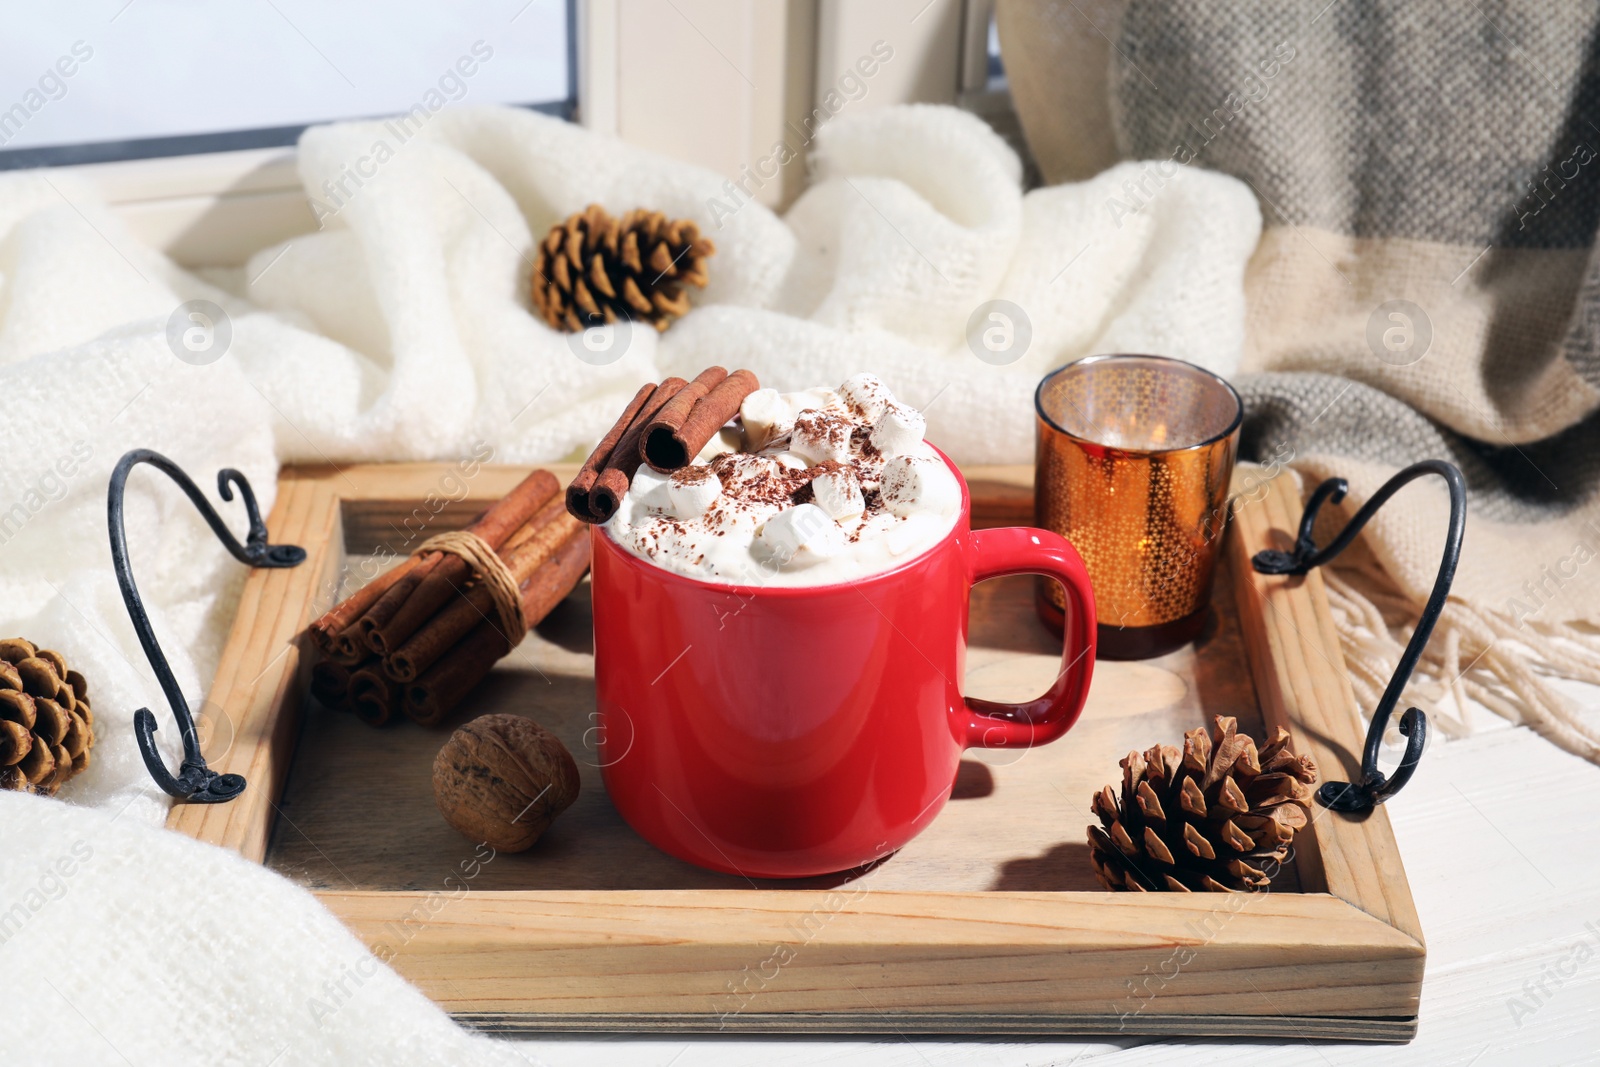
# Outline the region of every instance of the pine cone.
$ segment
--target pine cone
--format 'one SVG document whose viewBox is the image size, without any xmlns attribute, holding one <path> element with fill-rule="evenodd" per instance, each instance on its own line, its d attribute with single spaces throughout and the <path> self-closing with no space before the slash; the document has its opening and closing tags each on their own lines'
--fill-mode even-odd
<svg viewBox="0 0 1600 1067">
<path fill-rule="evenodd" d="M 1104 826 L 1088 826 L 1091 860 L 1102 883 L 1112 890 L 1153 891 L 1256 891 L 1265 888 L 1286 858 L 1296 831 L 1306 825 L 1316 768 L 1310 759 L 1288 751 L 1289 734 L 1282 729 L 1258 752 L 1252 738 L 1236 732 L 1236 719 L 1218 716 L 1212 738 L 1200 727 L 1186 734 L 1182 752 L 1172 746 L 1157 745 L 1142 754 L 1132 752 L 1120 762 L 1124 771 L 1121 797 L 1108 785 L 1092 799 L 1092 810 Z"/>
<path fill-rule="evenodd" d="M 649 322 L 663 332 L 673 319 L 687 313 L 690 308 L 684 285 L 706 286 L 705 260 L 716 251 L 712 240 L 700 236 L 695 224 L 687 220 L 668 221 L 663 213 L 635 209 L 617 220 L 595 203 L 551 229 L 539 249 L 532 284 L 533 305 L 551 327 L 576 333 L 588 327 L 626 320 Z"/>
<path fill-rule="evenodd" d="M 89 766 L 89 752 L 94 742 L 93 718 L 84 677 L 69 668 L 58 652 L 37 648 L 26 640 L 16 638 L 0 641 L 0 788 L 53 795 L 63 783 Z"/>
</svg>

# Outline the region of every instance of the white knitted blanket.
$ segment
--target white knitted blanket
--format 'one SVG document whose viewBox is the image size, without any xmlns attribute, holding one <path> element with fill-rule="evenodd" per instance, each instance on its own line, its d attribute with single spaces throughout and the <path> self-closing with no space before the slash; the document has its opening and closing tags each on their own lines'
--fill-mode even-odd
<svg viewBox="0 0 1600 1067">
<path fill-rule="evenodd" d="M 494 463 L 556 461 L 595 439 L 641 382 L 714 364 L 753 367 L 765 383 L 789 390 L 874 370 L 901 396 L 927 408 L 930 437 L 962 462 L 1028 462 L 1032 453 L 1031 388 L 1045 370 L 1094 351 L 1139 350 L 1183 356 L 1225 374 L 1236 368 L 1243 326 L 1242 274 L 1261 227 L 1254 196 L 1231 177 L 1188 171 L 1145 211 L 1122 217 L 1105 206 L 1137 166 L 1022 195 L 1018 159 L 982 122 L 950 108 L 904 107 L 836 121 L 817 138 L 812 186 L 783 218 L 728 191 L 723 178 L 523 110 L 475 109 L 440 113 L 357 184 L 350 168 L 389 135 L 379 123 L 315 128 L 302 137 L 298 162 L 322 228 L 255 255 L 242 270 L 188 273 L 137 241 L 67 173 L 0 174 L 0 636 L 21 635 L 60 651 L 92 681 L 99 739 L 90 768 L 54 800 L 0 794 L 0 1063 L 66 1064 L 191 1059 L 196 1049 L 224 1064 L 529 1062 L 516 1048 L 467 1035 L 354 941 L 306 892 L 239 858 L 158 829 L 168 805 L 146 776 L 131 737 L 134 709 L 153 708 L 170 765 L 176 766 L 176 733 L 128 621 L 111 571 L 104 512 L 108 472 L 128 448 L 157 448 L 213 492 L 218 467 L 242 469 L 269 509 L 280 463 L 456 459 L 492 448 Z M 616 213 L 640 205 L 699 221 L 719 245 L 696 308 L 664 335 L 639 328 L 611 363 L 546 328 L 528 312 L 530 250 L 550 225 L 594 200 Z M 140 588 L 190 703 L 199 709 L 229 627 L 243 573 L 167 479 L 141 467 L 129 482 L 126 526 Z M 224 309 L 227 345 L 178 312 L 195 299 Z M 982 304 L 1000 298 L 1024 310 L 1027 328 L 981 316 L 971 345 L 967 326 Z M 220 508 L 242 532 L 238 503 Z"/>
</svg>

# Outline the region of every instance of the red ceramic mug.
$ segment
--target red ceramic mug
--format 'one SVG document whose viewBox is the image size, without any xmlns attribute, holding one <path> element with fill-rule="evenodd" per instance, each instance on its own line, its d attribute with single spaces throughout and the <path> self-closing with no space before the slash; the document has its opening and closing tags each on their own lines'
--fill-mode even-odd
<svg viewBox="0 0 1600 1067">
<path fill-rule="evenodd" d="M 897 851 L 934 819 L 951 791 L 963 749 L 1028 747 L 1057 739 L 1076 722 L 1085 700 L 1095 659 L 1096 609 L 1085 567 L 1073 546 L 1055 533 L 1022 527 L 971 532 L 969 491 L 952 463 L 961 486 L 963 503 L 955 527 L 939 543 L 898 566 L 851 582 L 814 586 L 734 586 L 710 583 L 668 571 L 633 555 L 596 527 L 592 575 L 600 762 L 609 798 L 630 825 L 657 848 L 696 865 L 746 877 L 801 877 L 847 870 Z M 1048 693 L 1027 704 L 1005 704 L 962 697 L 970 587 L 978 581 L 1013 574 L 1041 574 L 1061 582 L 1068 606 L 1062 670 Z"/>
</svg>

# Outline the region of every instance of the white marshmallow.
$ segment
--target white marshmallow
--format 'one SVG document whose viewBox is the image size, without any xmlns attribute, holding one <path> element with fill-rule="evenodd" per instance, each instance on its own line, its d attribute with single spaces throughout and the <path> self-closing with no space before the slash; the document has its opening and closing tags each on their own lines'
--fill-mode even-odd
<svg viewBox="0 0 1600 1067">
<path fill-rule="evenodd" d="M 707 530 L 717 535 L 712 542 L 735 543 L 746 546 L 753 544 L 762 518 L 760 513 L 735 507 L 719 506 L 708 510 L 702 518 Z"/>
<path fill-rule="evenodd" d="M 668 493 L 669 475 L 657 471 L 645 464 L 641 464 L 633 478 L 629 494 L 635 508 L 658 514 L 671 510 L 671 502 Z"/>
<path fill-rule="evenodd" d="M 791 430 L 794 423 L 794 413 L 789 403 L 776 389 L 764 388 L 750 393 L 742 403 L 740 411 L 748 448 L 751 452 L 759 450 Z"/>
<path fill-rule="evenodd" d="M 861 516 L 865 509 L 864 497 L 855 474 L 850 469 L 840 469 L 821 474 L 810 482 L 816 505 L 837 522 Z"/>
<path fill-rule="evenodd" d="M 915 449 L 923 440 L 926 429 L 926 421 L 921 412 L 907 405 L 892 401 L 875 424 L 870 439 L 872 445 L 881 454 L 887 457 L 904 455 Z"/>
<path fill-rule="evenodd" d="M 737 496 L 740 489 L 763 478 L 776 478 L 782 475 L 785 465 L 770 455 L 749 455 L 741 454 L 731 466 L 725 469 L 730 480 L 727 488 L 731 495 Z"/>
<path fill-rule="evenodd" d="M 838 388 L 837 393 L 855 416 L 870 424 L 875 424 L 892 401 L 892 396 L 879 378 L 874 375 L 864 373 L 853 376 Z"/>
<path fill-rule="evenodd" d="M 885 462 L 880 483 L 880 494 L 886 508 L 900 517 L 918 513 L 948 513 L 959 508 L 960 492 L 958 483 L 949 476 L 948 468 L 939 458 L 926 456 L 898 456 Z"/>
<path fill-rule="evenodd" d="M 841 462 L 849 461 L 851 453 L 851 437 L 853 426 L 847 418 L 836 412 L 820 411 L 808 411 L 800 414 L 796 419 L 790 440 L 790 450 L 815 463 L 831 460 Z"/>
<path fill-rule="evenodd" d="M 693 464 L 705 464 L 720 454 L 741 452 L 743 445 L 741 434 L 737 427 L 725 426 L 711 437 L 692 461 Z"/>
<path fill-rule="evenodd" d="M 899 403 L 869 375 L 857 375 L 834 390 L 823 388 L 779 394 L 769 389 L 746 400 L 746 422 L 712 440 L 694 461 L 701 472 L 710 465 L 720 476 L 715 486 L 683 469 L 668 477 L 643 467 L 607 529 L 629 552 L 671 571 L 710 582 L 783 586 L 827 585 L 867 576 L 932 546 L 959 521 L 960 481 L 922 438 L 924 422 L 918 411 Z M 794 504 L 793 491 L 810 482 L 805 505 Z M 878 447 L 864 447 L 870 436 Z"/>
<path fill-rule="evenodd" d="M 681 519 L 697 519 L 722 495 L 721 480 L 705 466 L 691 466 L 674 472 L 669 479 L 667 490 L 672 516 Z"/>
<path fill-rule="evenodd" d="M 805 411 L 812 410 L 848 412 L 848 408 L 837 392 L 827 388 L 819 387 L 797 392 L 784 394 L 782 398 L 789 406 L 792 413 L 796 416 Z"/>
<path fill-rule="evenodd" d="M 801 504 L 777 513 L 763 524 L 757 536 L 757 542 L 769 562 L 781 568 L 800 568 L 837 556 L 847 549 L 848 541 L 844 531 L 820 508 L 811 504 Z"/>
</svg>

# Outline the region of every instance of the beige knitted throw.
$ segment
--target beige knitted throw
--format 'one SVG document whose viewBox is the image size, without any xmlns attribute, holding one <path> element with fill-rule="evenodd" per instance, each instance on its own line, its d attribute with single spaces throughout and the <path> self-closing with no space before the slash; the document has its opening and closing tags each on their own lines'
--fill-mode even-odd
<svg viewBox="0 0 1600 1067">
<path fill-rule="evenodd" d="M 1078 180 L 1122 158 L 1155 160 L 1105 211 L 1135 212 L 1163 194 L 1163 173 L 1176 166 L 1208 167 L 1239 177 L 1258 193 L 1266 228 L 1246 276 L 1248 316 L 1241 388 L 1248 412 L 1242 455 L 1292 466 L 1309 488 L 1333 474 L 1350 480 L 1350 497 L 1326 518 L 1333 529 L 1401 466 L 1430 456 L 1453 460 L 1468 478 L 1470 505 L 1464 556 L 1451 597 L 1408 700 L 1423 706 L 1446 733 L 1467 733 L 1469 697 L 1598 763 L 1600 734 L 1551 683 L 1557 677 L 1600 683 L 1600 261 L 1595 254 L 1600 205 L 1600 13 L 1593 4 L 1519 5 L 1488 0 L 1448 14 L 1413 0 L 1342 0 L 1290 5 L 1272 0 L 999 0 L 1002 53 L 1028 141 L 1048 181 Z M 1437 570 L 1449 506 L 1441 484 L 1431 480 L 1408 486 L 1383 509 L 1328 582 L 1358 695 L 1369 710 L 1388 679 Z"/>
</svg>

